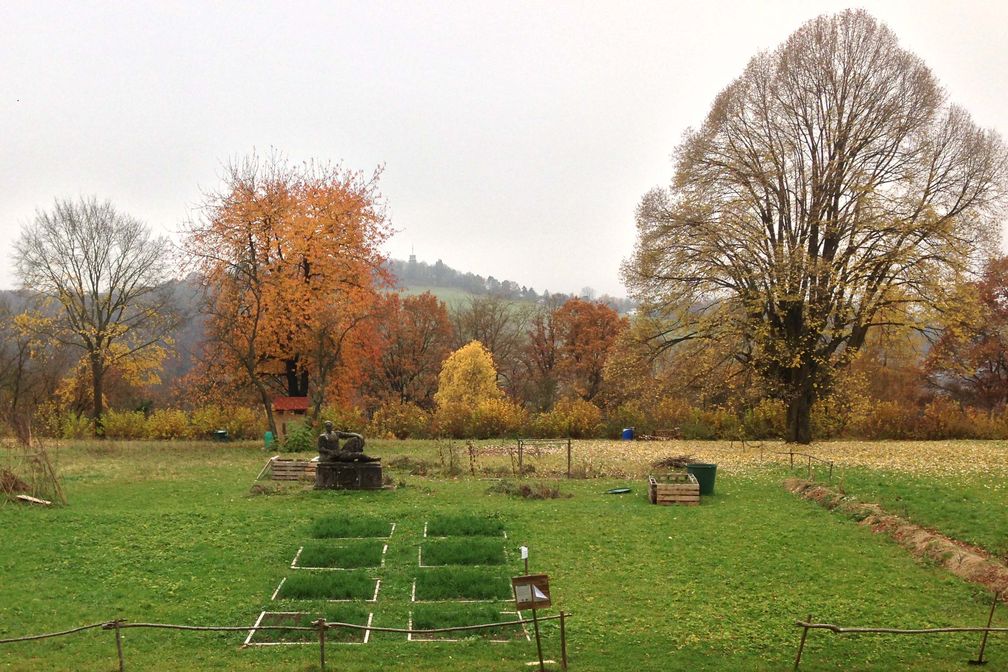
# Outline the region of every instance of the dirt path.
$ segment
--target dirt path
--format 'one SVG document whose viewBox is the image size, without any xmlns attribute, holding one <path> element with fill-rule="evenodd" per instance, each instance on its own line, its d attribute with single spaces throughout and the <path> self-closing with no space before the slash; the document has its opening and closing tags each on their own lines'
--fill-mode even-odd
<svg viewBox="0 0 1008 672">
<path fill-rule="evenodd" d="M 1000 594 L 1002 600 L 1008 598 L 1008 567 L 985 551 L 912 523 L 901 517 L 887 513 L 879 505 L 849 499 L 838 491 L 816 483 L 801 479 L 787 479 L 783 486 L 794 494 L 818 503 L 828 509 L 838 511 L 853 518 L 877 533 L 884 533 L 908 550 L 915 556 L 932 560 L 954 574 L 965 580 L 982 585 Z"/>
</svg>

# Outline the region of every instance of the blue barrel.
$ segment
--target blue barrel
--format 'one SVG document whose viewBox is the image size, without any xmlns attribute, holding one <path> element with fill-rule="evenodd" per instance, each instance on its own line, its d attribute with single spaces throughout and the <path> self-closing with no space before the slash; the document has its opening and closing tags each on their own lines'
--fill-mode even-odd
<svg viewBox="0 0 1008 672">
<path fill-rule="evenodd" d="M 634 428 L 632 427 L 622 429 L 622 440 L 634 440 Z"/>
</svg>

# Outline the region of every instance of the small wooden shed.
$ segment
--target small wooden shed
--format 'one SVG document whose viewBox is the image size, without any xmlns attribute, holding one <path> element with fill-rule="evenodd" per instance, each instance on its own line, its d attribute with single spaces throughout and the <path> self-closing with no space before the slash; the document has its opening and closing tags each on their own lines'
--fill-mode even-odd
<svg viewBox="0 0 1008 672">
<path fill-rule="evenodd" d="M 273 399 L 272 404 L 274 417 L 278 434 L 277 440 L 282 443 L 286 437 L 288 425 L 304 421 L 311 403 L 307 396 L 281 396 Z"/>
</svg>

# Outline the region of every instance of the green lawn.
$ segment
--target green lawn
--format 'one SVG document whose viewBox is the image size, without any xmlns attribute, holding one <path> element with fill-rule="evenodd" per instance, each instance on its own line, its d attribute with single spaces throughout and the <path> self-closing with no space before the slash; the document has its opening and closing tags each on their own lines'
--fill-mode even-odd
<svg viewBox="0 0 1008 672">
<path fill-rule="evenodd" d="M 382 581 L 377 603 L 352 603 L 372 615 L 374 626 L 405 627 L 412 609 L 411 589 L 420 571 L 416 561 L 425 522 L 439 516 L 466 514 L 503 522 L 509 551 L 503 575 L 521 573 L 517 546 L 530 547 L 530 571 L 549 573 L 554 609 L 567 611 L 571 670 L 789 670 L 800 634 L 792 622 L 807 615 L 842 625 L 923 626 L 980 624 L 986 619 L 987 593 L 927 564 L 916 562 L 894 544 L 849 520 L 788 494 L 780 486 L 784 469 L 757 466 L 719 471 L 715 495 L 698 507 L 659 507 L 648 504 L 641 477 L 559 482 L 570 498 L 534 501 L 486 493 L 492 481 L 469 477 L 441 479 L 392 474 L 400 488 L 375 492 L 316 492 L 291 484 L 272 494 L 249 495 L 249 487 L 267 457 L 254 446 L 78 444 L 62 448 L 59 456 L 70 506 L 50 509 L 3 505 L 0 514 L 0 638 L 51 631 L 118 618 L 139 622 L 250 626 L 262 611 L 297 611 L 299 601 L 270 599 L 280 579 L 298 572 L 289 568 L 293 550 L 311 540 L 315 520 L 350 513 L 396 523 L 382 568 L 370 571 Z M 132 629 L 123 634 L 127 670 L 309 670 L 317 668 L 317 650 L 310 645 L 239 649 L 247 633 L 198 633 Z M 327 647 L 327 661 L 333 670 L 524 670 L 536 653 L 529 642 L 489 643 L 473 637 L 460 642 L 407 642 L 404 634 L 372 633 L 368 644 Z M 840 637 L 816 631 L 807 644 L 802 670 L 960 670 L 975 652 L 978 636 L 956 635 L 927 638 Z M 0 670 L 108 670 L 116 668 L 113 634 L 94 630 L 56 640 L 0 646 Z M 433 444 L 368 442 L 378 455 L 408 454 L 437 461 Z M 954 493 L 953 479 L 918 476 L 919 488 Z M 543 626 L 547 657 L 560 659 L 556 622 Z M 988 650 L 996 670 L 1008 662 L 1004 642 L 994 637 Z M 951 518 L 977 507 L 967 501 L 950 510 Z M 603 494 L 621 484 L 633 488 L 627 495 Z M 845 485 L 860 488 L 849 469 Z M 995 623 L 1008 623 L 1004 610 Z"/>
<path fill-rule="evenodd" d="M 971 473 L 937 479 L 925 479 L 887 470 L 859 469 L 847 469 L 842 482 L 845 492 L 864 500 L 877 502 L 888 511 L 907 518 L 918 524 L 935 529 L 949 536 L 982 548 L 1008 561 L 1008 480 L 1000 473 Z"/>
</svg>

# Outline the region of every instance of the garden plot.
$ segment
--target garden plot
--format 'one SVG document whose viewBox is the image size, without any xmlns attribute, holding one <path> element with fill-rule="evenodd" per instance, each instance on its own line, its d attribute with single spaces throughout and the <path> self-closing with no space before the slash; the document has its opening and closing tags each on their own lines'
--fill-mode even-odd
<svg viewBox="0 0 1008 672">
<path fill-rule="evenodd" d="M 328 622 L 346 623 L 371 627 L 373 614 L 367 610 L 353 605 L 335 605 L 312 611 L 264 611 L 260 614 L 244 642 L 244 646 L 271 646 L 291 644 L 318 644 L 318 631 L 300 630 L 285 630 L 269 628 L 264 629 L 263 626 L 313 627 L 313 622 L 322 617 Z M 369 641 L 370 629 L 342 628 L 327 628 L 326 635 L 326 643 L 364 644 Z"/>
<path fill-rule="evenodd" d="M 321 541 L 314 541 L 306 543 L 299 548 L 290 566 L 294 569 L 345 570 L 363 568 L 383 568 L 388 545 L 381 540 L 355 539 L 341 542 Z"/>
<path fill-rule="evenodd" d="M 424 528 L 424 537 L 478 537 L 482 536 L 493 537 L 507 537 L 502 520 L 493 517 L 470 515 L 445 515 L 436 515 L 426 522 Z"/>
<path fill-rule="evenodd" d="M 511 592 L 509 578 L 499 571 L 470 567 L 459 567 L 446 568 L 429 568 L 418 574 L 413 583 L 411 601 L 416 602 L 441 601 L 472 602 L 505 600 L 511 596 Z"/>
<path fill-rule="evenodd" d="M 530 636 L 523 623 L 520 612 L 510 611 L 502 611 L 494 605 L 472 605 L 418 604 L 409 613 L 409 629 L 426 630 L 493 623 L 517 622 L 486 629 L 438 633 L 407 634 L 407 640 L 414 642 L 454 642 L 466 639 L 479 639 L 491 642 L 508 642 L 521 640 L 530 641 Z"/>
<path fill-rule="evenodd" d="M 388 540 L 394 532 L 396 525 L 378 516 L 354 515 L 345 514 L 328 516 L 316 519 L 312 524 L 310 531 L 311 537 L 318 539 L 332 539 L 336 538 L 345 539 L 380 538 Z"/>
<path fill-rule="evenodd" d="M 349 570 L 344 572 L 316 572 L 302 571 L 281 580 L 271 599 L 320 600 L 331 602 L 338 601 L 359 601 L 376 602 L 381 583 L 380 579 L 372 577 L 367 573 L 356 570 Z"/>
<path fill-rule="evenodd" d="M 431 539 L 421 544 L 418 550 L 418 566 L 423 567 L 437 567 L 461 565 L 476 566 L 504 565 L 506 561 L 506 553 L 503 539 L 472 537 L 470 538 L 449 538 Z"/>
</svg>

